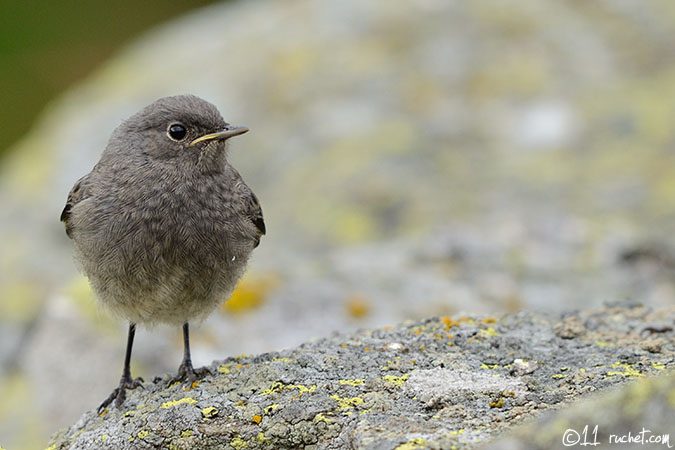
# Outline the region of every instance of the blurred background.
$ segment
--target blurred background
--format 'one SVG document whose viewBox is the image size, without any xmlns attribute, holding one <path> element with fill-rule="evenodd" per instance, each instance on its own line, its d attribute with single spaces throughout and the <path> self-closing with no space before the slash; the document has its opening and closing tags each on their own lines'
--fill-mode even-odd
<svg viewBox="0 0 675 450">
<path fill-rule="evenodd" d="M 248 126 L 252 131 L 232 144 L 229 158 L 261 200 L 268 230 L 233 298 L 192 333 L 193 360 L 200 365 L 232 355 L 277 350 L 329 334 L 437 315 L 472 313 L 496 314 L 524 309 L 555 313 L 611 302 L 641 302 L 655 307 L 673 304 L 675 294 L 673 235 L 675 224 L 675 3 L 668 0 L 555 1 L 551 0 L 420 1 L 395 4 L 386 0 L 218 1 L 119 3 L 108 6 L 43 2 L 3 4 L 0 50 L 3 104 L 0 149 L 0 444 L 9 450 L 43 448 L 50 434 L 99 404 L 119 382 L 127 327 L 96 306 L 85 278 L 76 272 L 70 245 L 58 218 L 70 187 L 95 164 L 113 129 L 140 108 L 162 96 L 193 92 L 215 104 L 229 122 Z M 161 327 L 137 332 L 131 373 L 149 379 L 177 369 L 182 353 L 180 330 Z"/>
</svg>

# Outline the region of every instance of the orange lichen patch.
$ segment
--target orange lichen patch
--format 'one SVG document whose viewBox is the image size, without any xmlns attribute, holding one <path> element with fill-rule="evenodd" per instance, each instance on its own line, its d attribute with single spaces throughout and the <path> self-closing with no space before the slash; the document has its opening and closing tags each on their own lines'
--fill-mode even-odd
<svg viewBox="0 0 675 450">
<path fill-rule="evenodd" d="M 260 424 L 262 420 L 262 418 L 261 416 L 256 414 L 257 415 L 254 415 L 252 419 L 256 424 Z"/>
<path fill-rule="evenodd" d="M 278 276 L 269 274 L 264 276 L 244 276 L 237 286 L 230 299 L 224 303 L 222 307 L 223 311 L 233 314 L 239 314 L 256 309 L 263 304 L 268 294 L 279 285 L 280 280 Z"/>
<path fill-rule="evenodd" d="M 483 322 L 487 324 L 492 324 L 496 323 L 496 319 L 494 318 L 487 318 L 483 319 Z"/>
<path fill-rule="evenodd" d="M 357 319 L 361 319 L 365 317 L 369 316 L 372 310 L 371 303 L 365 297 L 357 295 L 353 295 L 346 300 L 345 305 L 347 313 L 351 318 Z"/>
<path fill-rule="evenodd" d="M 459 321 L 456 321 L 446 316 L 440 318 L 441 321 L 445 326 L 448 330 L 454 326 L 458 326 L 460 325 Z"/>
<path fill-rule="evenodd" d="M 364 347 L 364 349 L 362 350 L 366 351 L 370 351 L 375 350 L 371 347 Z"/>
</svg>

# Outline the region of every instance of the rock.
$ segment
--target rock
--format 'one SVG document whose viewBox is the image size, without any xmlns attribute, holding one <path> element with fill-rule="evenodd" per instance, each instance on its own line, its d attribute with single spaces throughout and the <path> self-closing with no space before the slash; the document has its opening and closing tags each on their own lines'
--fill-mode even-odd
<svg viewBox="0 0 675 450">
<path fill-rule="evenodd" d="M 131 392 L 121 409 L 108 409 L 99 417 L 94 410 L 85 413 L 75 424 L 53 436 L 50 449 L 130 449 L 157 448 L 292 449 L 394 449 L 471 447 L 491 442 L 498 448 L 547 448 L 551 446 L 502 447 L 510 442 L 532 441 L 535 425 L 527 426 L 506 440 L 491 440 L 545 410 L 560 409 L 543 422 L 567 418 L 569 426 L 581 430 L 581 423 L 611 424 L 623 417 L 621 407 L 606 408 L 604 399 L 590 411 L 576 402 L 590 392 L 602 391 L 652 376 L 672 374 L 637 385 L 628 384 L 623 390 L 601 397 L 619 404 L 631 401 L 630 410 L 662 424 L 671 405 L 664 394 L 658 399 L 651 397 L 674 390 L 675 340 L 669 335 L 658 355 L 642 349 L 640 331 L 651 320 L 675 321 L 675 307 L 656 311 L 611 306 L 566 316 L 596 325 L 584 335 L 567 338 L 557 337 L 554 328 L 559 319 L 525 312 L 496 317 L 439 317 L 383 329 L 367 330 L 306 343 L 294 349 L 254 356 L 244 355 L 212 363 L 210 369 L 214 374 L 189 387 L 178 385 L 167 386 L 168 375 Z M 561 438 L 559 426 L 551 428 L 552 444 Z M 630 363 L 617 359 L 617 351 L 633 357 Z M 527 366 L 526 372 L 514 373 L 513 368 Z M 649 405 L 659 407 L 648 415 Z M 536 366 L 528 366 L 524 361 L 536 362 Z"/>
<path fill-rule="evenodd" d="M 672 428 L 675 409 L 675 373 L 671 370 L 662 376 L 656 377 L 645 377 L 627 384 L 618 389 L 611 389 L 607 392 L 598 393 L 558 411 L 545 413 L 542 417 L 533 420 L 488 444 L 484 447 L 493 450 L 543 450 L 558 448 L 581 446 L 589 448 L 599 447 L 634 449 L 649 448 L 671 448 L 673 444 Z"/>
<path fill-rule="evenodd" d="M 69 395 L 75 385 L 98 398 L 109 393 L 94 391 L 92 377 L 69 369 L 70 361 L 95 361 L 106 347 L 106 364 L 120 365 L 124 351 L 125 323 L 111 328 L 95 307 L 85 280 L 76 274 L 68 242 L 58 217 L 71 184 L 93 167 L 115 125 L 159 96 L 190 92 L 214 102 L 229 120 L 251 127 L 251 132 L 233 145 L 230 158 L 261 199 L 270 231 L 257 250 L 237 300 L 194 331 L 193 357 L 201 365 L 219 356 L 287 349 L 314 337 L 464 311 L 484 315 L 524 309 L 554 313 L 599 305 L 605 299 L 637 299 L 652 307 L 670 306 L 675 301 L 672 249 L 675 195 L 672 170 L 675 112 L 669 102 L 675 81 L 675 55 L 667 39 L 675 33 L 670 1 L 564 2 L 553 0 L 406 1 L 394 9 L 388 0 L 292 0 L 220 2 L 148 32 L 50 105 L 25 138 L 11 150 L 0 166 L 0 237 L 0 368 L 15 368 L 0 375 L 0 441 L 9 448 L 36 448 L 57 428 L 72 422 L 91 401 L 84 395 Z M 132 366 L 145 378 L 174 369 L 181 358 L 179 330 L 156 329 L 149 333 L 139 330 Z M 72 302 L 68 323 L 84 322 L 75 327 L 56 327 L 49 303 L 62 297 Z M 107 371 L 111 383 L 120 376 Z M 93 345 L 68 344 L 73 339 Z"/>
</svg>

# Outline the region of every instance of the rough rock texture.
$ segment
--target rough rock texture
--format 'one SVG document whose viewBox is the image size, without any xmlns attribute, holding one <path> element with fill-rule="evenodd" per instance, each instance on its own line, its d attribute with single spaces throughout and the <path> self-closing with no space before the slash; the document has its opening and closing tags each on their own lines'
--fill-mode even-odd
<svg viewBox="0 0 675 450">
<path fill-rule="evenodd" d="M 94 411 L 86 412 L 75 425 L 54 435 L 50 449 L 132 449 L 157 448 L 182 449 L 194 448 L 251 449 L 313 448 L 318 449 L 396 449 L 469 447 L 484 443 L 540 411 L 563 407 L 586 394 L 650 375 L 666 374 L 675 367 L 675 308 L 653 311 L 646 306 L 635 305 L 626 307 L 612 306 L 555 318 L 525 312 L 496 317 L 442 317 L 376 330 L 336 336 L 308 343 L 288 351 L 251 356 L 243 355 L 211 364 L 214 375 L 187 389 L 180 385 L 166 386 L 168 376 L 148 383 L 131 394 L 121 410 L 112 409 L 98 417 Z M 630 400 L 615 415 L 625 418 L 644 407 L 644 402 Z M 672 397 L 662 403 L 665 413 L 673 409 Z M 587 414 L 589 421 L 603 416 L 606 412 L 600 408 L 596 414 Z M 636 389 L 630 386 L 622 395 L 629 398 Z"/>
<path fill-rule="evenodd" d="M 486 447 L 495 450 L 542 450 L 577 446 L 586 448 L 595 447 L 595 443 L 601 448 L 641 449 L 648 448 L 673 448 L 675 441 L 673 426 L 675 414 L 675 373 L 671 370 L 669 374 L 659 377 L 647 377 L 619 389 L 614 389 L 610 392 L 592 396 L 569 407 L 555 412 L 545 413 L 543 417 L 518 428 L 513 432 L 490 443 Z"/>
<path fill-rule="evenodd" d="M 189 91 L 214 102 L 230 121 L 249 126 L 252 131 L 232 145 L 232 161 L 261 199 L 269 229 L 235 298 L 194 332 L 193 356 L 199 365 L 240 351 L 254 354 L 296 346 L 314 337 L 442 315 L 499 313 L 523 309 L 554 312 L 590 307 L 608 299 L 632 299 L 657 308 L 675 302 L 675 259 L 666 251 L 673 243 L 675 192 L 675 50 L 675 2 L 669 0 L 560 1 L 556 0 L 425 0 L 393 3 L 389 0 L 261 0 L 220 3 L 149 32 L 51 105 L 0 166 L 0 441 L 5 448 L 40 449 L 51 433 L 73 421 L 103 397 L 118 380 L 124 349 L 125 325 L 97 311 L 86 282 L 71 262 L 71 246 L 57 218 L 74 180 L 91 170 L 112 131 L 123 119 L 158 97 Z M 182 354 L 179 329 L 160 329 L 138 332 L 133 364 L 136 376 L 174 371 Z"/>
</svg>

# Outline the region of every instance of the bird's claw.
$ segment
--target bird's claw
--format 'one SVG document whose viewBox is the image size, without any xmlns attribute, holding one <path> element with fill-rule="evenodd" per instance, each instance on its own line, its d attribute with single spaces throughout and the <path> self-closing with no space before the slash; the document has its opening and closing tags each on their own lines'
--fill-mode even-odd
<svg viewBox="0 0 675 450">
<path fill-rule="evenodd" d="M 144 382 L 143 378 L 138 377 L 134 379 L 130 378 L 122 379 L 119 386 L 113 390 L 113 391 L 101 404 L 98 408 L 97 411 L 99 415 L 103 413 L 108 406 L 114 401 L 116 407 L 120 408 L 126 398 L 126 389 L 134 389 L 138 387 L 143 387 L 142 383 Z"/>
<path fill-rule="evenodd" d="M 184 382 L 189 385 L 202 378 L 208 375 L 212 375 L 212 372 L 208 368 L 204 367 L 195 369 L 190 361 L 183 361 L 179 367 L 177 375 L 169 381 L 169 387 L 175 383 L 180 382 Z"/>
</svg>

